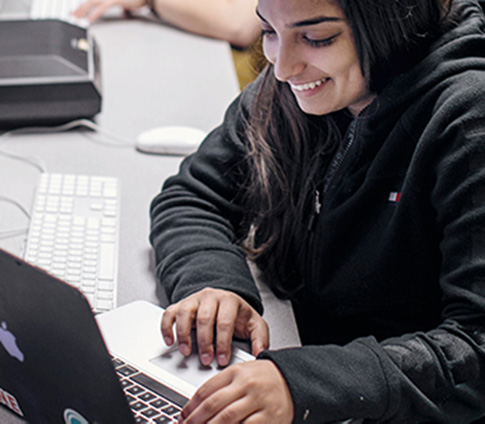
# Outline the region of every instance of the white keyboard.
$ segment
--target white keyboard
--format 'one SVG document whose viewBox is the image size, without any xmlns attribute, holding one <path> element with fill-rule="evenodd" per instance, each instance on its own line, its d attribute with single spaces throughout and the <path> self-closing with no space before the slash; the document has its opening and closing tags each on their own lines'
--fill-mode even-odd
<svg viewBox="0 0 485 424">
<path fill-rule="evenodd" d="M 79 7 L 85 0 L 32 0 L 30 12 L 30 17 L 33 19 L 58 19 L 66 21 L 74 21 L 74 18 L 70 14 Z"/>
<path fill-rule="evenodd" d="M 81 175 L 57 174 L 42 174 L 40 182 L 35 196 L 25 255 L 27 261 L 42 268 L 61 279 L 79 288 L 86 296 L 95 312 L 103 312 L 116 307 L 119 236 L 119 209 L 120 197 L 119 182 L 116 178 Z"/>
</svg>

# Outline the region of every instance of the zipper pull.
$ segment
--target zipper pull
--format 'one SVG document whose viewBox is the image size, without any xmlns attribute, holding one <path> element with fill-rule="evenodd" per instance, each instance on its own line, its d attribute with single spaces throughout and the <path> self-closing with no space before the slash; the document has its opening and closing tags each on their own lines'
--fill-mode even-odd
<svg viewBox="0 0 485 424">
<path fill-rule="evenodd" d="M 313 231 L 316 220 L 316 219 L 319 215 L 321 211 L 322 204 L 321 203 L 320 196 L 320 192 L 319 190 L 315 190 L 314 195 L 314 201 L 312 214 L 311 214 L 308 226 L 308 231 Z"/>
</svg>

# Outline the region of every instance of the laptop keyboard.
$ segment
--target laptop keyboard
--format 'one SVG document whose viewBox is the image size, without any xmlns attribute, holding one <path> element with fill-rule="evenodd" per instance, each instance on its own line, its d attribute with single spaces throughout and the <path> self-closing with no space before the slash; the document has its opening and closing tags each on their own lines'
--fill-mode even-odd
<svg viewBox="0 0 485 424">
<path fill-rule="evenodd" d="M 136 423 L 164 424 L 171 423 L 176 423 L 179 415 L 184 405 L 188 402 L 187 398 L 183 396 L 138 370 L 133 365 L 129 364 L 118 358 L 113 358 L 112 360 L 121 384 L 133 413 Z"/>
</svg>

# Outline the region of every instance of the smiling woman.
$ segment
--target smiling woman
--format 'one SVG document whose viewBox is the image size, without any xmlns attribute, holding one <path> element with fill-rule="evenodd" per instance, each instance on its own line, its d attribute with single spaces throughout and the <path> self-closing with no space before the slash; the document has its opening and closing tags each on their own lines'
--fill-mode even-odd
<svg viewBox="0 0 485 424">
<path fill-rule="evenodd" d="M 368 104 L 372 101 L 373 96 L 362 73 L 350 26 L 346 20 L 342 9 L 332 2 L 319 3 L 316 11 L 316 3 L 306 2 L 292 10 L 295 6 L 294 2 L 281 1 L 276 9 L 270 9 L 271 1 L 260 0 L 258 8 L 258 14 L 262 20 L 263 48 L 265 55 L 274 68 L 274 74 L 277 80 L 288 83 L 302 111 L 321 116 L 347 107 L 355 116 Z M 294 21 L 288 21 L 288 16 L 292 17 Z"/>
<path fill-rule="evenodd" d="M 162 320 L 162 334 L 169 345 L 174 342 L 174 323 L 181 353 L 191 352 L 190 329 L 197 328 L 197 345 L 202 363 L 227 364 L 232 336 L 249 339 L 257 361 L 231 366 L 204 384 L 184 408 L 180 423 L 320 423 L 344 421 L 414 423 L 469 423 L 485 418 L 485 294 L 485 201 L 485 178 L 483 136 L 485 128 L 485 20 L 477 0 L 260 0 L 258 6 L 267 66 L 256 82 L 246 88 L 230 107 L 221 126 L 208 135 L 198 151 L 183 162 L 178 174 L 168 179 L 151 205 L 152 226 L 151 241 L 156 252 L 158 276 L 171 302 Z M 265 282 L 277 295 L 292 302 L 303 347 L 270 351 L 268 327 L 262 317 L 262 302 L 246 260 L 256 262 Z"/>
</svg>

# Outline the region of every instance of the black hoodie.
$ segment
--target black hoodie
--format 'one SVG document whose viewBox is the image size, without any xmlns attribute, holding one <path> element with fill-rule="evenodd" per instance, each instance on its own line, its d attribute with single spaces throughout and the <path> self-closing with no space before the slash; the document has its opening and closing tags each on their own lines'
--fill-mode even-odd
<svg viewBox="0 0 485 424">
<path fill-rule="evenodd" d="M 355 123 L 354 139 L 341 164 L 337 178 L 328 187 L 311 233 L 295 241 L 297 249 L 304 249 L 307 260 L 298 270 L 305 287 L 292 300 L 304 347 L 263 352 L 259 357 L 273 360 L 286 378 L 295 406 L 295 423 L 320 423 L 357 418 L 369 422 L 417 423 L 422 422 L 469 423 L 485 415 L 485 20 L 476 0 L 457 0 L 453 10 L 459 24 L 435 42 L 429 54 L 412 69 L 392 79 Z M 258 81 L 243 92 L 229 108 L 223 124 L 210 134 L 197 153 L 184 161 L 178 175 L 170 178 L 152 204 L 152 242 L 157 255 L 158 275 L 172 302 L 206 287 L 229 289 L 241 295 L 261 312 L 261 302 L 238 242 L 244 210 L 238 202 L 241 179 L 240 166 L 245 148 L 241 137 L 244 119 L 258 85 Z"/>
</svg>

